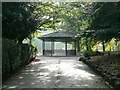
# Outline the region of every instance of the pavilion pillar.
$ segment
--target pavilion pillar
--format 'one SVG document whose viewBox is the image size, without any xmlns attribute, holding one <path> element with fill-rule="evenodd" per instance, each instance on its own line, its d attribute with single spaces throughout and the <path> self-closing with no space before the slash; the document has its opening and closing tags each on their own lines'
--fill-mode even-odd
<svg viewBox="0 0 120 90">
<path fill-rule="evenodd" d="M 65 41 L 65 51 L 67 57 L 67 41 Z"/>
<path fill-rule="evenodd" d="M 45 55 L 45 41 L 44 39 L 42 43 L 43 49 L 43 55 Z"/>
<path fill-rule="evenodd" d="M 54 41 L 51 41 L 51 56 L 53 56 L 54 52 Z"/>
<path fill-rule="evenodd" d="M 76 39 L 74 42 L 74 46 L 75 54 L 76 56 Z"/>
<path fill-rule="evenodd" d="M 54 42 L 53 40 L 53 44 L 52 47 L 53 45 L 53 49 L 52 53 L 54 54 Z"/>
</svg>

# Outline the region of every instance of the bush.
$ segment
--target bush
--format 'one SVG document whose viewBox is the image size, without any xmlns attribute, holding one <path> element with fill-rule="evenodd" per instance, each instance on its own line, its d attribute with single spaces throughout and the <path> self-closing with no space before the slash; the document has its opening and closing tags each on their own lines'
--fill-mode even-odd
<svg viewBox="0 0 120 90">
<path fill-rule="evenodd" d="M 34 57 L 35 57 L 35 53 L 36 55 L 34 47 L 31 46 L 26 44 L 27 45 L 21 44 L 17 44 L 15 41 L 7 39 L 3 39 L 2 44 L 2 74 L 3 80 L 4 82 L 4 78 L 8 77 L 11 73 L 13 71 L 20 68 L 22 66 L 28 63 L 29 61 L 30 63 L 30 59 Z"/>
<path fill-rule="evenodd" d="M 83 53 L 85 57 L 97 56 L 99 54 L 95 51 L 86 51 Z"/>
</svg>

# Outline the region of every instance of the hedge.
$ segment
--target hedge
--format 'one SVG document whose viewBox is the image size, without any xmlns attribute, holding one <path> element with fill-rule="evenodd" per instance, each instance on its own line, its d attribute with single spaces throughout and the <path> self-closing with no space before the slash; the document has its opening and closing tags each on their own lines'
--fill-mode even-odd
<svg viewBox="0 0 120 90">
<path fill-rule="evenodd" d="M 19 44 L 17 43 L 13 40 L 6 39 L 2 39 L 2 77 L 4 82 L 4 79 L 10 75 L 13 71 L 18 69 L 22 66 L 27 64 L 27 63 L 31 61 L 32 58 L 34 58 L 36 53 L 35 52 L 35 48 L 29 45 L 25 44 Z"/>
<path fill-rule="evenodd" d="M 84 51 L 83 53 L 85 57 L 97 56 L 99 54 L 95 51 Z"/>
</svg>

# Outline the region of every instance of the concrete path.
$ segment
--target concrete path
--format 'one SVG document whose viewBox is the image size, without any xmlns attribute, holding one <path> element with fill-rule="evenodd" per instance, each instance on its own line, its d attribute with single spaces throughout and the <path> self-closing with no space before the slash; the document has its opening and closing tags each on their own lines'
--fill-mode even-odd
<svg viewBox="0 0 120 90">
<path fill-rule="evenodd" d="M 37 58 L 41 60 L 40 61 L 34 62 L 27 66 L 22 70 L 15 74 L 11 77 L 3 84 L 3 88 L 7 88 L 11 89 L 16 88 L 109 88 L 109 84 L 108 86 L 103 79 L 99 76 L 94 73 L 89 67 L 80 61 L 78 61 L 79 57 L 39 57 Z"/>
</svg>

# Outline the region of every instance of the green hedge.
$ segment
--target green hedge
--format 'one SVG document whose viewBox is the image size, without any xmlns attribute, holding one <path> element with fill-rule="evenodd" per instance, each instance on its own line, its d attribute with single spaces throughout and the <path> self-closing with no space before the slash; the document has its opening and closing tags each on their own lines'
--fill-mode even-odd
<svg viewBox="0 0 120 90">
<path fill-rule="evenodd" d="M 85 57 L 88 57 L 95 56 L 99 55 L 99 53 L 95 51 L 84 51 L 83 53 Z M 101 52 L 101 54 L 102 54 L 102 53 Z"/>
<path fill-rule="evenodd" d="M 2 42 L 2 75 L 3 79 L 10 75 L 12 71 L 13 71 L 20 68 L 21 66 L 25 65 L 29 62 L 30 62 L 33 57 L 35 57 L 35 48 L 29 45 L 25 44 L 17 44 L 15 41 L 7 39 L 3 39 Z"/>
</svg>

